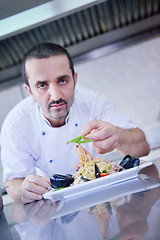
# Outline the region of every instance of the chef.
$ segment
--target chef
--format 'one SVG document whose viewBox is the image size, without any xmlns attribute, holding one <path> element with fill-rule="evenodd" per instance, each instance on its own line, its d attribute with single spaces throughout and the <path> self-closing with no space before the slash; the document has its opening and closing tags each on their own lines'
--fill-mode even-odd
<svg viewBox="0 0 160 240">
<path fill-rule="evenodd" d="M 66 145 L 67 141 L 80 135 L 84 135 L 84 138 L 93 140 L 93 143 L 87 143 L 85 147 L 91 154 L 96 149 L 97 154 L 102 154 L 110 152 L 116 149 L 123 154 L 129 154 L 137 157 L 146 156 L 149 152 L 149 147 L 144 134 L 129 118 L 121 114 L 106 98 L 91 90 L 81 88 L 77 86 L 78 75 L 74 70 L 73 62 L 68 52 L 62 47 L 53 43 L 42 43 L 35 46 L 26 53 L 22 61 L 22 74 L 25 82 L 24 87 L 30 96 L 23 100 L 16 106 L 11 111 L 6 118 L 2 127 L 1 136 L 1 156 L 4 172 L 4 182 L 8 186 L 7 191 L 14 200 L 19 200 L 25 203 L 29 203 L 43 198 L 43 194 L 51 189 L 49 178 L 54 173 L 64 174 L 69 173 L 73 174 L 75 171 L 75 166 L 79 161 L 74 144 Z"/>
</svg>

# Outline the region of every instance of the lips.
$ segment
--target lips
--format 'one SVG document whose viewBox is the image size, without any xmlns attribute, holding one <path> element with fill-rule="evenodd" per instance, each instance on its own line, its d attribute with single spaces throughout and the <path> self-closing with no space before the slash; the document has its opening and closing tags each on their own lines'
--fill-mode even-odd
<svg viewBox="0 0 160 240">
<path fill-rule="evenodd" d="M 60 104 L 53 104 L 49 107 L 52 108 L 60 109 L 61 108 L 66 104 L 62 103 Z"/>
<path fill-rule="evenodd" d="M 63 99 L 58 99 L 60 100 L 50 102 L 48 105 L 48 109 L 52 108 L 56 109 L 60 109 L 68 103 Z"/>
</svg>

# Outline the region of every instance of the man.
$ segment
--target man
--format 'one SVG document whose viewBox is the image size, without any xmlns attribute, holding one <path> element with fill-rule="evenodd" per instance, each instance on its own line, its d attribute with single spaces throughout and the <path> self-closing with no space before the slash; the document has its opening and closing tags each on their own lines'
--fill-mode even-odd
<svg viewBox="0 0 160 240">
<path fill-rule="evenodd" d="M 4 180 L 6 185 L 9 186 L 8 193 L 16 200 L 21 200 L 26 203 L 42 199 L 44 193 L 50 189 L 49 177 L 55 173 L 65 174 L 69 173 L 73 174 L 75 171 L 74 167 L 79 160 L 73 143 L 67 146 L 66 142 L 71 139 L 83 134 L 84 137 L 93 140 L 93 143 L 86 144 L 86 148 L 92 153 L 93 147 L 101 154 L 113 151 L 115 148 L 124 154 L 130 154 L 133 156 L 140 157 L 149 154 L 149 146 L 142 131 L 135 126 L 131 121 L 116 110 L 105 98 L 94 92 L 76 87 L 77 81 L 77 74 L 74 70 L 72 59 L 66 50 L 60 46 L 52 43 L 42 43 L 29 50 L 24 57 L 22 64 L 22 74 L 25 80 L 24 86 L 26 90 L 31 97 L 26 98 L 11 111 L 3 124 L 1 136 L 2 159 L 4 170 Z M 37 172 L 41 169 L 41 173 Z"/>
</svg>

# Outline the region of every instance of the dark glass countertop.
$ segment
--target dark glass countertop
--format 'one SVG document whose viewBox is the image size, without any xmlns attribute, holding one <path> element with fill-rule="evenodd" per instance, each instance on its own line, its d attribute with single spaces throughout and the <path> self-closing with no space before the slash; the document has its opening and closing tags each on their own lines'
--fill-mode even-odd
<svg viewBox="0 0 160 240">
<path fill-rule="evenodd" d="M 117 184 L 112 194 L 112 198 L 109 198 L 105 195 L 104 201 L 99 204 L 95 204 L 91 206 L 82 208 L 68 214 L 55 218 L 55 205 L 48 199 L 34 202 L 27 204 L 18 203 L 13 201 L 5 206 L 3 210 L 1 204 L 0 233 L 1 233 L 0 240 L 7 240 L 65 240 L 128 240 L 160 240 L 160 159 L 156 159 L 152 161 L 153 165 L 146 167 L 142 172 L 143 175 L 149 176 L 150 181 L 147 186 L 152 185 L 151 188 L 141 189 L 139 192 L 138 182 L 134 179 L 129 183 Z M 112 190 L 112 187 L 108 189 L 108 197 L 113 189 Z M 93 202 L 88 196 L 87 202 Z M 149 181 L 145 177 L 142 181 Z M 126 190 L 129 185 L 130 191 Z M 131 193 L 127 194 L 126 195 L 127 191 Z"/>
</svg>

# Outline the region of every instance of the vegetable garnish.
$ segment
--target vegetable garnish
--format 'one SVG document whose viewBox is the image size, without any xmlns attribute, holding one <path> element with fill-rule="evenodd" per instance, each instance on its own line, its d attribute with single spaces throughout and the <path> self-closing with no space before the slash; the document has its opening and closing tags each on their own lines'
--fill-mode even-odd
<svg viewBox="0 0 160 240">
<path fill-rule="evenodd" d="M 110 173 L 102 173 L 104 172 L 100 173 L 100 177 L 104 177 L 110 175 Z"/>
<path fill-rule="evenodd" d="M 89 139 L 84 139 L 84 137 L 82 135 L 78 137 L 71 140 L 66 143 L 68 144 L 74 142 L 72 143 L 76 143 L 78 144 L 91 142 L 94 141 Z"/>
<path fill-rule="evenodd" d="M 61 187 L 61 188 L 53 189 L 53 191 L 57 191 L 65 188 Z"/>
</svg>

